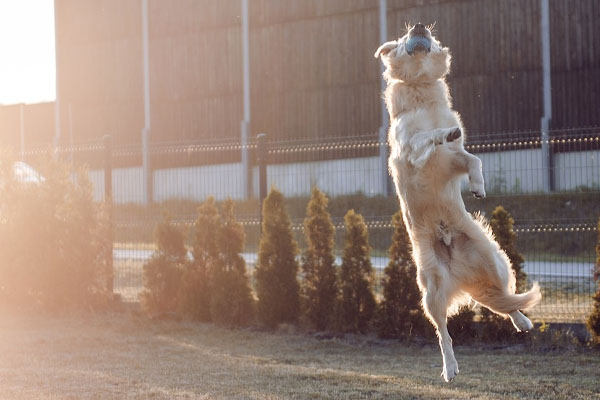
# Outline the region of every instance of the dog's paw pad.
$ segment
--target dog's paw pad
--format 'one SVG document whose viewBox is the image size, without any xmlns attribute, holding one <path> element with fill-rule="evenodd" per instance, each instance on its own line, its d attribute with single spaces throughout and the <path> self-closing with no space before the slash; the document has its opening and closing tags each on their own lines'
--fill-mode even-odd
<svg viewBox="0 0 600 400">
<path fill-rule="evenodd" d="M 462 133 L 460 129 L 461 128 L 457 128 L 448 134 L 446 141 L 447 139 L 447 142 L 452 142 L 457 139 L 461 137 Z"/>
</svg>

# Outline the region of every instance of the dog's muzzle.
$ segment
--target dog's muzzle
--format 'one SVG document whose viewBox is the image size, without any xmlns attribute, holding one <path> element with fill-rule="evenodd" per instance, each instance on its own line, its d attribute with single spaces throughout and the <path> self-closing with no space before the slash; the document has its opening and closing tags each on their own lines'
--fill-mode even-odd
<svg viewBox="0 0 600 400">
<path fill-rule="evenodd" d="M 417 51 L 423 51 L 429 53 L 431 49 L 431 41 L 428 37 L 419 35 L 415 35 L 410 37 L 406 43 L 406 50 L 409 55 L 413 55 Z"/>
<path fill-rule="evenodd" d="M 409 55 L 413 55 L 417 51 L 430 52 L 431 48 L 431 41 L 428 35 L 428 31 L 426 27 L 422 24 L 418 22 L 411 30 L 409 34 L 409 38 L 405 45 L 406 46 L 406 50 Z"/>
</svg>

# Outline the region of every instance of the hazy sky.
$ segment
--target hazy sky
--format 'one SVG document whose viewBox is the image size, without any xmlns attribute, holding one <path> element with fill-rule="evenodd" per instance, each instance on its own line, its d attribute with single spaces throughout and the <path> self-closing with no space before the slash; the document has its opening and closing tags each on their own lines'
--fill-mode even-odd
<svg viewBox="0 0 600 400">
<path fill-rule="evenodd" d="M 32 103 L 55 100 L 55 63 L 54 32 L 54 7 L 53 0 L 0 0 L 0 104 Z"/>
</svg>

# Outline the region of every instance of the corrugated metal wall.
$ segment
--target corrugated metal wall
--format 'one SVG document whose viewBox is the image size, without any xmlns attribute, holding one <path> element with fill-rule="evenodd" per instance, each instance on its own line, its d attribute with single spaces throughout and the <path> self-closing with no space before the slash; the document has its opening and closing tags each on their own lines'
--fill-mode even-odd
<svg viewBox="0 0 600 400">
<path fill-rule="evenodd" d="M 116 143 L 139 143 L 143 121 L 143 89 L 141 55 L 142 51 L 141 38 L 141 2 L 137 0 L 55 0 L 58 57 L 57 62 L 59 77 L 58 85 L 60 94 L 61 128 L 63 132 L 72 129 L 76 142 L 100 138 L 107 134 L 113 135 Z M 71 109 L 71 118 L 69 118 L 69 105 Z"/>
<path fill-rule="evenodd" d="M 553 127 L 575 127 L 589 125 L 600 125 L 600 0 L 550 0 L 550 7 L 552 72 L 553 114 Z"/>
<path fill-rule="evenodd" d="M 198 1 L 193 0 L 157 1 L 149 0 L 149 17 L 152 133 L 150 138 L 154 142 L 226 138 L 239 137 L 242 110 L 241 39 L 240 0 Z"/>
<path fill-rule="evenodd" d="M 379 43 L 378 0 L 250 0 L 250 34 L 252 121 L 252 135 L 266 131 L 273 140 L 353 136 L 376 132 L 380 124 L 379 62 L 372 55 Z M 461 113 L 472 140 L 488 133 L 537 130 L 542 112 L 540 51 L 539 0 L 388 0 L 388 39 L 403 35 L 405 22 L 437 22 L 437 35 L 452 51 L 454 62 L 449 80 L 455 107 Z M 152 142 L 239 138 L 242 113 L 241 33 L 240 0 L 149 0 Z M 116 144 L 140 144 L 143 115 L 141 0 L 56 0 L 58 35 L 62 138 L 65 142 L 71 129 L 76 142 L 113 134 Z M 553 109 L 553 128 L 600 125 L 600 23 L 600 3 L 596 0 L 550 0 Z M 0 125 L 13 128 L 15 109 L 0 111 Z M 53 135 L 41 132 L 38 141 Z M 48 127 L 53 133 L 53 120 Z"/>
</svg>

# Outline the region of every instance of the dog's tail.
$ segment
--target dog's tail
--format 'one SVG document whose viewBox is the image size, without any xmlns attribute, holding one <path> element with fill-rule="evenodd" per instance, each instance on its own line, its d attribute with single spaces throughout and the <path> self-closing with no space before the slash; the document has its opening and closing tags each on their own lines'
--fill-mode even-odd
<svg viewBox="0 0 600 400">
<path fill-rule="evenodd" d="M 539 284 L 534 282 L 533 287 L 527 292 L 520 294 L 510 294 L 505 292 L 501 294 L 491 295 L 481 303 L 489 308 L 499 313 L 506 314 L 518 310 L 527 310 L 532 308 L 540 302 L 542 296 L 541 295 Z"/>
</svg>

